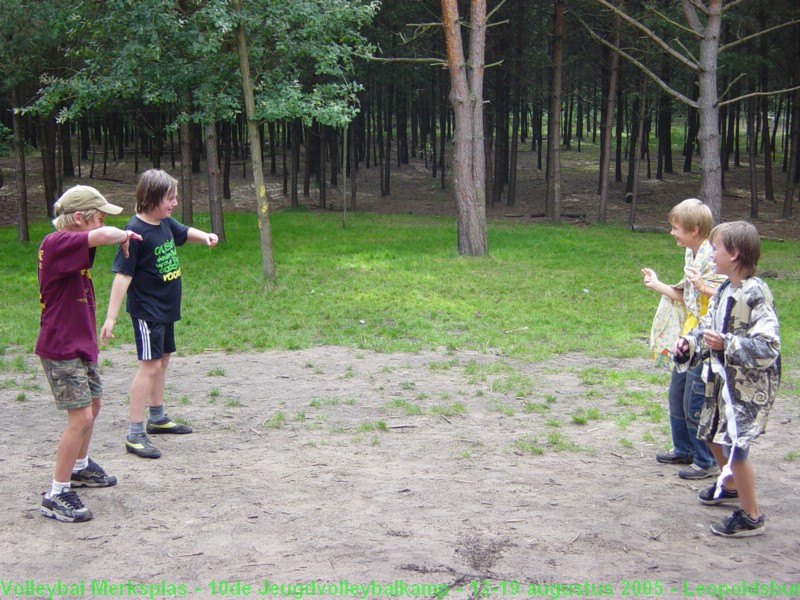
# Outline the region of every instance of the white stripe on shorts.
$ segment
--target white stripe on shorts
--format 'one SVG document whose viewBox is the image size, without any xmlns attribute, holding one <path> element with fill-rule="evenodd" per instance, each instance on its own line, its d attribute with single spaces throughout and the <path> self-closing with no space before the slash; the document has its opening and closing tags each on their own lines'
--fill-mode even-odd
<svg viewBox="0 0 800 600">
<path fill-rule="evenodd" d="M 141 319 L 137 319 L 137 324 L 142 342 L 142 355 L 141 360 L 152 360 L 152 351 L 150 333 L 149 327 L 146 321 Z"/>
</svg>

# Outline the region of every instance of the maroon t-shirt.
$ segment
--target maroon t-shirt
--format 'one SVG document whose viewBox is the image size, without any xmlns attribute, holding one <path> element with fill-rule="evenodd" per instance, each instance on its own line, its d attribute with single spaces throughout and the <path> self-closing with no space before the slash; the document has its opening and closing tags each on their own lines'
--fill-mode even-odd
<svg viewBox="0 0 800 600">
<path fill-rule="evenodd" d="M 36 355 L 53 360 L 67 360 L 79 358 L 96 363 L 99 353 L 97 339 L 96 306 L 94 290 L 90 272 L 95 256 L 95 248 L 90 248 L 88 240 L 89 232 L 56 231 L 46 236 L 39 247 L 38 258 L 38 277 L 40 285 L 41 318 L 40 330 L 35 349 Z"/>
</svg>

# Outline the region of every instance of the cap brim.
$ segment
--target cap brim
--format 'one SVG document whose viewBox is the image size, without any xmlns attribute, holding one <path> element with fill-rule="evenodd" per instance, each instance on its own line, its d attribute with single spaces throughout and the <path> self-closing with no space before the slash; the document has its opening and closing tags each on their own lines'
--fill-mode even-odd
<svg viewBox="0 0 800 600">
<path fill-rule="evenodd" d="M 116 215 L 120 214 L 123 210 L 123 208 L 109 203 L 107 203 L 102 206 L 98 207 L 98 210 L 111 215 Z"/>
</svg>

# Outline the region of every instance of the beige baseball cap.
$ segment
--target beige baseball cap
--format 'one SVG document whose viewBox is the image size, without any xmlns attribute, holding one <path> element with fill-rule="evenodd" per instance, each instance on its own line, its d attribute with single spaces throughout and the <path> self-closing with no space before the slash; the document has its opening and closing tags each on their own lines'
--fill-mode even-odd
<svg viewBox="0 0 800 600">
<path fill-rule="evenodd" d="M 92 187 L 81 185 L 77 185 L 67 190 L 58 200 L 54 206 L 55 215 L 66 214 L 95 209 L 111 215 L 119 215 L 123 210 L 123 208 L 109 203 L 99 191 Z"/>
</svg>

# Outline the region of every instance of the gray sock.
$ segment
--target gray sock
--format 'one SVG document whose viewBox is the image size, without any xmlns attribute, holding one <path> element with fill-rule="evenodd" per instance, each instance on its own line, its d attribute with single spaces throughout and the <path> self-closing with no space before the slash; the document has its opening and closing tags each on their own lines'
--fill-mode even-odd
<svg viewBox="0 0 800 600">
<path fill-rule="evenodd" d="M 158 406 L 151 406 L 149 409 L 149 420 L 152 422 L 159 422 L 164 420 L 165 414 L 165 408 L 163 404 Z"/>
<path fill-rule="evenodd" d="M 137 422 L 129 421 L 128 432 L 128 438 L 140 433 L 144 433 L 145 429 L 144 428 L 144 422 L 142 421 Z"/>
</svg>

